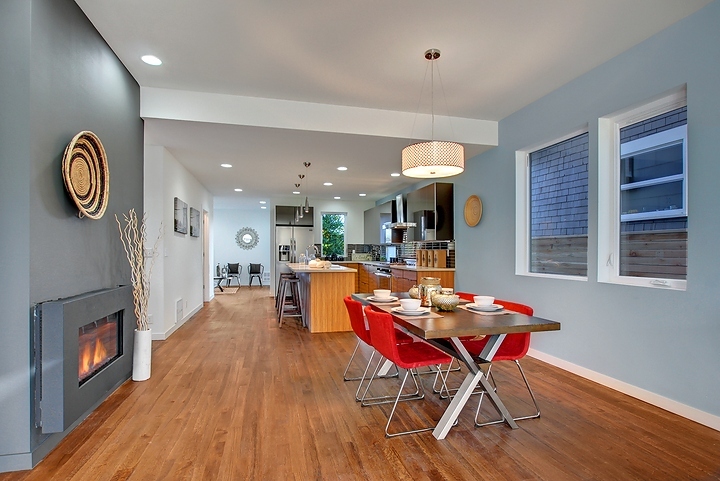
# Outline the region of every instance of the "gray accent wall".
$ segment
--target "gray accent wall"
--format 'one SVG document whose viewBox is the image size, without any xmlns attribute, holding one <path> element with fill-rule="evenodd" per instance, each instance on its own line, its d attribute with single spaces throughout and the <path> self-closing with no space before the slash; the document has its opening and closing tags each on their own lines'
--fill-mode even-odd
<svg viewBox="0 0 720 481">
<path fill-rule="evenodd" d="M 720 273 L 718 202 L 720 113 L 720 2 L 715 2 L 499 122 L 499 147 L 468 161 L 466 172 L 455 180 L 458 206 L 474 193 L 483 200 L 483 217 L 478 227 L 470 228 L 463 221 L 461 208 L 456 213 L 457 260 L 456 289 L 529 303 L 538 315 L 563 322 L 561 332 L 533 334 L 531 347 L 537 351 L 715 416 L 720 416 L 720 385 L 716 368 L 720 365 L 720 306 L 719 297 Z M 666 290 L 598 283 L 597 279 L 598 153 L 598 118 L 641 103 L 687 83 L 689 215 L 688 272 L 687 291 Z M 589 176 L 588 281 L 576 281 L 520 276 L 515 276 L 515 152 L 568 134 L 587 124 L 589 128 Z"/>
<path fill-rule="evenodd" d="M 0 143 L 0 215 L 2 219 L 0 262 L 0 407 L 0 471 L 28 469 L 65 435 L 42 436 L 34 426 L 32 403 L 32 336 L 30 310 L 35 303 L 129 283 L 129 268 L 123 253 L 114 216 L 133 208 L 143 213 L 143 125 L 139 114 L 140 94 L 138 85 L 73 0 L 3 0 L 0 4 Z M 110 191 L 107 211 L 100 220 L 80 219 L 73 203 L 65 192 L 61 172 L 61 159 L 66 145 L 80 130 L 91 130 L 99 136 L 107 153 L 110 173 Z"/>
</svg>

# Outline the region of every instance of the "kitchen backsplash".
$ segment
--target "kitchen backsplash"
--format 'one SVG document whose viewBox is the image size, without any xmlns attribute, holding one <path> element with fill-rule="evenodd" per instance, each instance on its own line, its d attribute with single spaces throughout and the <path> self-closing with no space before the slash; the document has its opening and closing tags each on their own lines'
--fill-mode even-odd
<svg viewBox="0 0 720 481">
<path fill-rule="evenodd" d="M 416 259 L 416 250 L 421 249 L 430 249 L 445 250 L 447 254 L 446 261 L 448 268 L 455 268 L 455 241 L 429 241 L 427 242 L 408 242 L 391 246 L 368 244 L 347 244 L 347 259 L 351 259 L 353 251 L 357 254 L 362 253 L 366 253 L 371 254 L 374 261 L 387 260 L 387 247 L 394 247 L 397 258 L 401 261 L 405 259 Z"/>
</svg>

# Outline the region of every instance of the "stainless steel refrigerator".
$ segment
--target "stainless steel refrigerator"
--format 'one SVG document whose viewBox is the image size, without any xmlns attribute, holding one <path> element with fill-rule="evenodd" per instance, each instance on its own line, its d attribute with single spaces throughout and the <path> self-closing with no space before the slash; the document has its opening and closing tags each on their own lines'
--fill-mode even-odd
<svg viewBox="0 0 720 481">
<path fill-rule="evenodd" d="M 313 227 L 283 226 L 277 226 L 275 239 L 276 241 L 276 247 L 275 251 L 277 257 L 281 246 L 290 246 L 289 257 L 288 262 L 295 263 L 299 262 L 299 258 L 300 254 L 305 254 L 307 247 L 315 244 L 314 233 Z M 276 258 L 276 262 L 282 262 L 280 258 Z"/>
</svg>

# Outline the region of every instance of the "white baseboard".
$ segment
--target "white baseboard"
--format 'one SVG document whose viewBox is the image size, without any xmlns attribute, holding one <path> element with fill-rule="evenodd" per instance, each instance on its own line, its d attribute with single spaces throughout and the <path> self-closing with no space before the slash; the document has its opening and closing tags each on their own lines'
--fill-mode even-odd
<svg viewBox="0 0 720 481">
<path fill-rule="evenodd" d="M 720 416 L 716 416 L 649 391 L 637 387 L 583 367 L 544 353 L 531 348 L 527 353 L 532 357 L 602 385 L 653 405 L 716 430 L 720 431 Z"/>
<path fill-rule="evenodd" d="M 152 340 L 165 340 L 180 327 L 188 320 L 192 317 L 204 307 L 204 303 L 195 308 L 180 321 L 173 325 L 171 328 L 164 332 L 160 332 L 152 331 Z"/>
</svg>

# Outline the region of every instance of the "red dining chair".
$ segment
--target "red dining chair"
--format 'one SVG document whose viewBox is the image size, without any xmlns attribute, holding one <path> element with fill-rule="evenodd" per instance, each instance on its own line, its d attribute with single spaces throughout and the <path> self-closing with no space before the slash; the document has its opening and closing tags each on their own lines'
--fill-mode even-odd
<svg viewBox="0 0 720 481">
<path fill-rule="evenodd" d="M 411 375 L 420 395 L 412 399 L 421 399 L 425 397 L 422 391 L 422 382 L 418 383 L 416 371 L 417 367 L 424 367 L 433 365 L 437 368 L 444 383 L 445 376 L 439 365 L 451 362 L 450 357 L 438 349 L 423 341 L 414 342 L 410 344 L 397 344 L 396 329 L 391 314 L 375 311 L 368 305 L 364 310 L 368 320 L 371 339 L 374 347 L 381 355 L 394 363 L 398 367 L 405 370 L 405 374 L 386 424 L 385 431 L 386 438 L 432 430 L 435 426 L 426 427 L 407 431 L 390 433 L 389 428 L 409 374 Z M 379 366 L 374 370 L 377 373 Z"/>
<path fill-rule="evenodd" d="M 489 367 L 486 376 L 492 377 L 491 370 L 493 363 L 503 361 L 514 361 L 520 373 L 537 412 L 533 414 L 514 418 L 515 421 L 540 417 L 540 409 L 526 376 L 519 362 L 527 353 L 530 343 L 530 332 L 508 334 L 498 349 Z M 486 337 L 478 340 L 472 339 L 461 339 L 462 343 L 472 356 L 477 357 L 482 351 L 490 338 Z M 532 316 L 534 311 L 530 306 L 510 301 L 496 299 L 495 303 L 500 304 L 508 310 Z M 503 419 L 486 422 L 478 424 L 478 416 L 485 393 L 481 391 L 475 418 L 475 426 L 480 426 L 501 423 Z M 457 293 L 460 298 L 472 301 L 475 294 L 461 292 Z"/>
<path fill-rule="evenodd" d="M 389 402 L 388 399 L 394 399 L 394 396 L 388 396 L 364 398 L 360 399 L 359 394 L 373 360 L 376 351 L 373 347 L 371 340 L 369 331 L 366 325 L 363 307 L 361 303 L 352 299 L 351 296 L 346 296 L 344 300 L 350 320 L 351 326 L 357 337 L 358 341 L 345 369 L 343 376 L 343 381 L 360 381 L 356 394 L 356 401 L 363 402 L 363 405 L 376 404 L 371 401 L 382 401 Z M 348 377 L 347 374 L 358 349 L 363 342 L 373 349 L 369 360 L 361 377 Z M 413 337 L 397 329 L 396 337 L 398 344 L 408 344 L 413 342 Z M 396 372 L 393 377 L 399 375 Z M 383 363 L 381 358 L 379 364 Z"/>
</svg>

